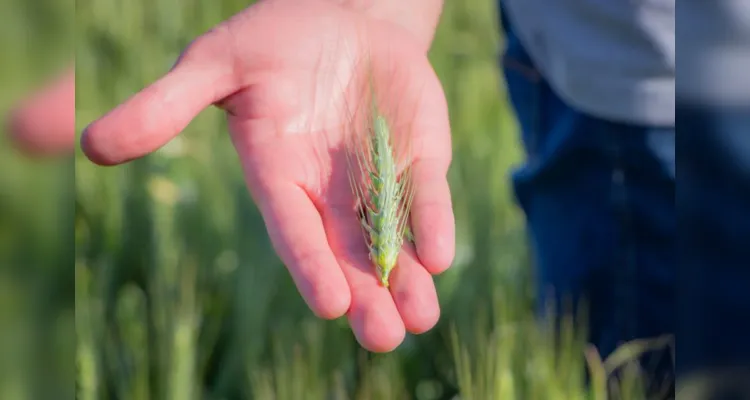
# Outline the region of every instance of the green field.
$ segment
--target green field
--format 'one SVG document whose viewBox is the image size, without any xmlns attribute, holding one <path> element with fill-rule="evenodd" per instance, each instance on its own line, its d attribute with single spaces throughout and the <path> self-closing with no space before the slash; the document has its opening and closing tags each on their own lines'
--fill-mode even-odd
<svg viewBox="0 0 750 400">
<path fill-rule="evenodd" d="M 75 158 L 75 186 L 70 165 L 40 165 L 7 153 L 0 160 L 7 174 L 1 176 L 0 243 L 14 258 L 1 291 L 7 309 L 30 317 L 29 329 L 69 344 L 77 338 L 75 370 L 71 370 L 73 352 L 44 353 L 43 362 L 19 368 L 0 387 L 0 398 L 33 398 L 39 379 L 77 380 L 77 399 L 109 399 L 358 399 L 503 399 L 546 400 L 603 399 L 600 376 L 613 368 L 595 364 L 593 394 L 584 388 L 584 347 L 570 320 L 558 338 L 533 321 L 529 259 L 522 216 L 513 202 L 507 174 L 521 159 L 517 129 L 507 101 L 497 62 L 502 45 L 493 2 L 486 0 L 448 1 L 430 57 L 444 87 L 449 102 L 454 149 L 450 179 L 457 222 L 457 255 L 454 267 L 436 279 L 442 310 L 441 322 L 430 334 L 411 336 L 393 354 L 377 355 L 361 351 L 345 321 L 320 322 L 308 311 L 271 247 L 262 220 L 246 190 L 221 112 L 213 108 L 202 113 L 177 140 L 153 155 L 121 167 L 104 168 L 93 165 L 78 151 Z M 188 41 L 248 4 L 238 0 L 80 0 L 76 1 L 75 50 L 77 81 L 77 126 L 81 128 L 168 70 Z M 19 33 L 25 24 L 45 33 L 52 26 L 71 27 L 63 11 L 44 16 L 52 21 L 37 21 L 41 14 L 25 11 L 28 0 L 13 0 L 10 7 L 19 15 Z M 4 74 L 20 77 L 17 90 L 48 71 L 30 56 L 20 55 Z M 52 61 L 62 59 L 64 46 L 39 34 L 34 49 Z M 635 379 L 621 383 L 622 399 L 641 399 Z M 50 295 L 36 303 L 33 290 L 11 282 L 32 282 Z M 70 385 L 44 387 L 71 396 Z M 72 281 L 73 228 L 75 232 L 75 290 Z M 0 340 L 1 348 L 15 349 L 14 342 Z M 29 230 L 28 239 L 19 239 L 18 232 Z M 36 1 L 41 8 L 60 3 Z M 21 271 L 41 272 L 28 279 Z M 2 98 L 9 101 L 17 92 L 7 92 Z"/>
</svg>

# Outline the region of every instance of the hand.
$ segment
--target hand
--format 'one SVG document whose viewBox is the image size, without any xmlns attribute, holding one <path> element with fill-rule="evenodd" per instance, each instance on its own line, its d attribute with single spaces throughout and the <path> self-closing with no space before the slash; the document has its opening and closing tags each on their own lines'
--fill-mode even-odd
<svg viewBox="0 0 750 400">
<path fill-rule="evenodd" d="M 433 328 L 439 317 L 439 306 L 432 276 L 448 268 L 454 256 L 454 220 L 446 175 L 451 157 L 450 134 L 444 93 L 419 41 L 399 25 L 372 18 L 363 13 L 328 1 L 302 1 L 270 0 L 252 6 L 191 43 L 170 72 L 89 126 L 83 134 L 82 146 L 89 159 L 101 165 L 119 164 L 154 151 L 176 136 L 203 109 L 214 103 L 226 109 L 231 137 L 239 156 L 250 191 L 263 216 L 274 248 L 289 270 L 302 296 L 316 315 L 330 320 L 346 314 L 360 345 L 374 352 L 390 351 L 402 342 L 406 330 L 418 334 Z M 379 285 L 362 236 L 346 174 L 342 148 L 348 117 L 344 104 L 355 105 L 358 92 L 341 87 L 365 65 L 358 61 L 369 57 L 376 86 L 384 92 L 379 105 L 408 118 L 413 142 L 413 176 L 417 189 L 411 213 L 417 252 L 403 251 L 391 279 L 390 291 Z"/>
<path fill-rule="evenodd" d="M 30 155 L 41 156 L 66 155 L 73 153 L 75 141 L 75 76 L 72 68 L 64 74 L 25 100 L 11 113 L 9 131 L 18 147 Z"/>
</svg>

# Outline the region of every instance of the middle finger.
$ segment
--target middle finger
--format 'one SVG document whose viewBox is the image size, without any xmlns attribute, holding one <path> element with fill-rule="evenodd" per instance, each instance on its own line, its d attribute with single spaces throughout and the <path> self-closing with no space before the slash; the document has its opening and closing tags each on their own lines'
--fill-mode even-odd
<svg viewBox="0 0 750 400">
<path fill-rule="evenodd" d="M 368 256 L 367 250 L 357 216 L 352 208 L 328 206 L 323 213 L 323 221 L 330 245 L 349 284 L 351 291 L 351 305 L 347 315 L 356 338 L 363 347 L 373 352 L 388 352 L 394 350 L 405 338 L 405 326 L 388 289 L 380 285 Z"/>
</svg>

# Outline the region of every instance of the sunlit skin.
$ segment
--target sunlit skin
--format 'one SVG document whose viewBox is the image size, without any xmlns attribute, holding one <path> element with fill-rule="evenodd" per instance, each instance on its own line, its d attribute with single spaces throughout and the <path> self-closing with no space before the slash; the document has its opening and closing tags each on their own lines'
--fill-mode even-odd
<svg viewBox="0 0 750 400">
<path fill-rule="evenodd" d="M 21 100 L 9 116 L 8 132 L 17 148 L 32 156 L 49 156 L 68 155 L 72 154 L 75 144 L 75 76 L 72 68 L 30 94 L 27 98 Z"/>
<path fill-rule="evenodd" d="M 434 26 L 421 33 L 401 21 L 389 22 L 383 10 L 358 11 L 339 1 L 311 0 L 268 0 L 255 4 L 194 41 L 167 74 L 88 126 L 82 137 L 82 149 L 93 162 L 103 165 L 120 164 L 155 151 L 180 133 L 199 112 L 214 103 L 226 110 L 229 128 L 251 195 L 261 211 L 274 247 L 310 308 L 319 317 L 331 319 L 346 315 L 360 344 L 373 352 L 391 351 L 403 341 L 406 332 L 421 333 L 433 328 L 441 314 L 432 275 L 448 269 L 454 257 L 454 220 L 446 175 L 451 159 L 450 129 L 443 90 L 426 57 Z M 345 83 L 367 51 L 371 57 L 374 79 L 383 91 L 381 107 L 399 111 L 411 124 L 414 163 L 412 172 L 416 191 L 411 212 L 417 252 L 402 252 L 390 278 L 390 290 L 381 286 L 370 261 L 346 173 L 343 127 L 347 116 L 341 100 L 356 101 L 358 93 L 347 93 L 333 82 L 333 75 Z"/>
</svg>

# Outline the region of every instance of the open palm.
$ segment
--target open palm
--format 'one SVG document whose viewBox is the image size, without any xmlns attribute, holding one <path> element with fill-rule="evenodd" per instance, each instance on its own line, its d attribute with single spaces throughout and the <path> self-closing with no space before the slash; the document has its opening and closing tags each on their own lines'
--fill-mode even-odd
<svg viewBox="0 0 750 400">
<path fill-rule="evenodd" d="M 390 351 L 401 343 L 407 330 L 419 334 L 435 326 L 440 312 L 431 274 L 442 272 L 452 263 L 454 248 L 454 225 L 446 174 L 450 161 L 450 135 L 444 94 L 423 50 L 406 29 L 326 1 L 271 0 L 254 5 L 194 41 L 169 73 L 86 128 L 81 144 L 91 161 L 104 165 L 119 164 L 156 150 L 178 134 L 203 109 L 215 103 L 226 110 L 232 139 L 241 161 L 248 187 L 264 218 L 274 248 L 288 268 L 302 296 L 316 315 L 328 319 L 347 315 L 358 341 L 371 351 Z M 351 115 L 363 98 L 362 78 L 371 71 L 380 107 L 387 111 L 397 135 L 411 135 L 413 176 L 417 189 L 411 213 L 417 252 L 403 251 L 391 278 L 390 290 L 380 286 L 368 256 L 346 176 L 346 163 L 342 149 Z"/>
</svg>

